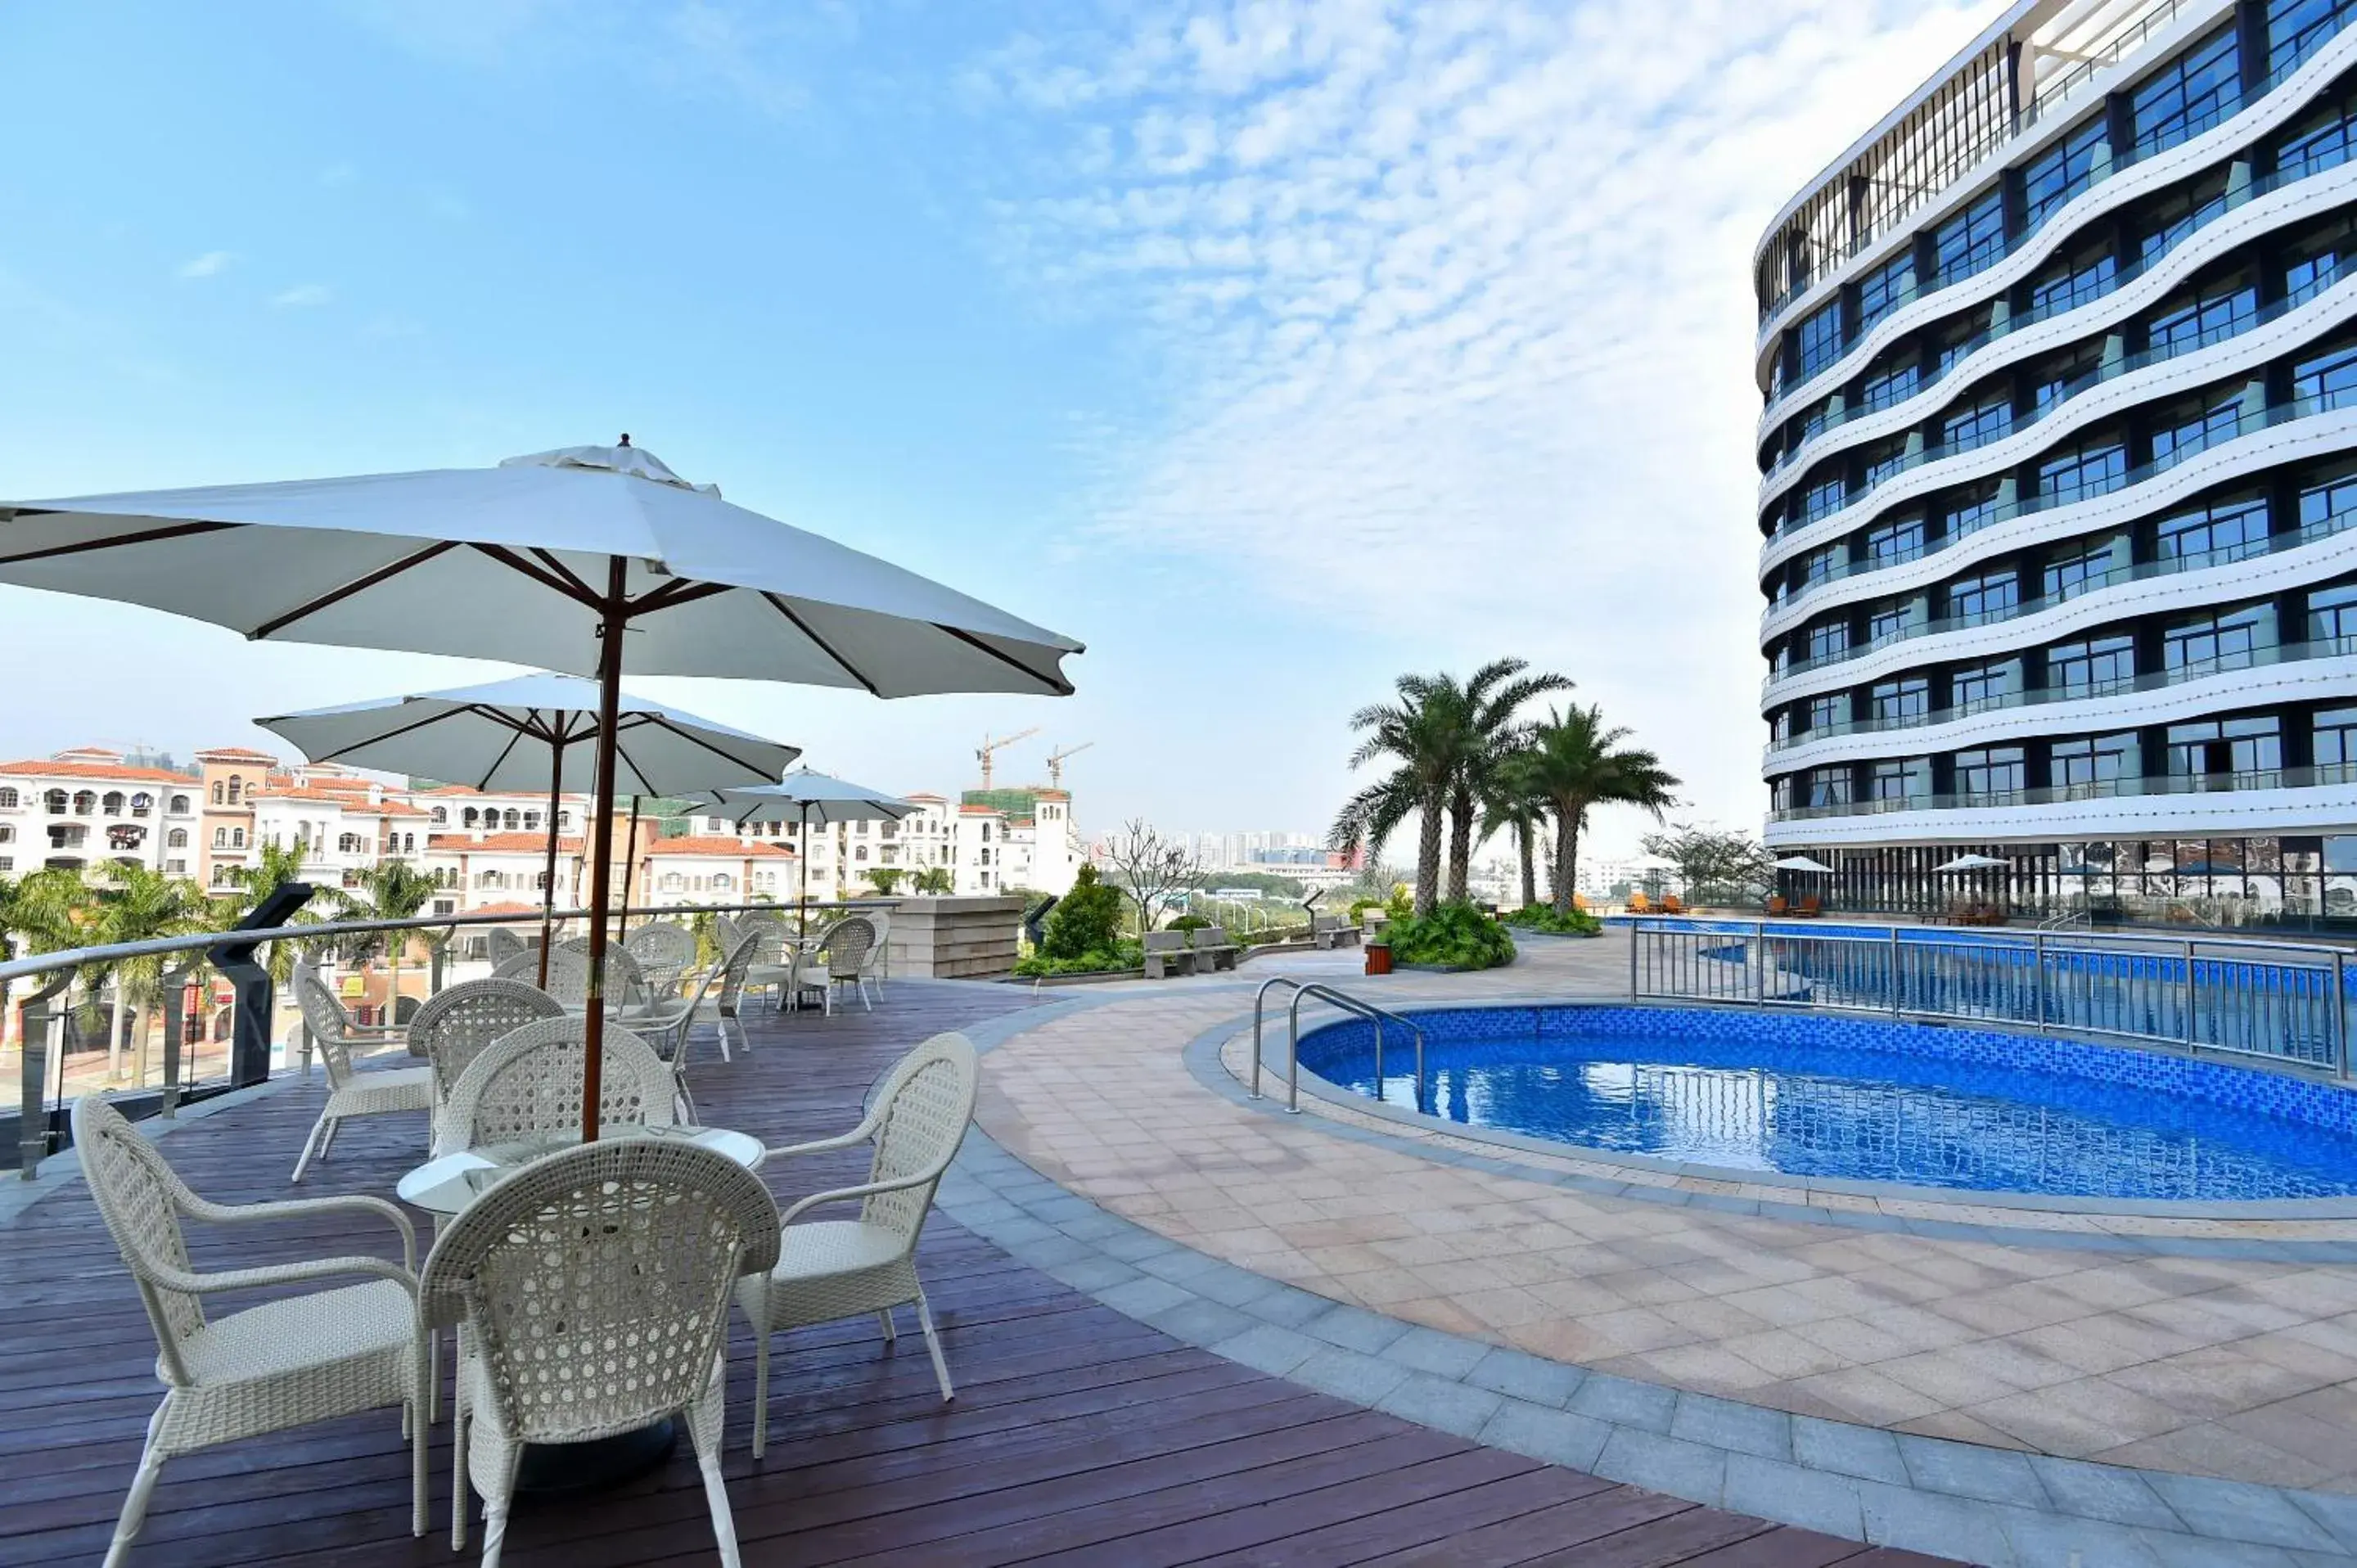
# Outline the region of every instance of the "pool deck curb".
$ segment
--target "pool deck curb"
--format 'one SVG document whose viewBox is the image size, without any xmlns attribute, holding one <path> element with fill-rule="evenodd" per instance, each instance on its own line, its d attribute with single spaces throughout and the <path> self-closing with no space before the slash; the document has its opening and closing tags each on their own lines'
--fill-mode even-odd
<svg viewBox="0 0 2357 1568">
<path fill-rule="evenodd" d="M 2048 1456 L 1808 1416 L 1595 1371 L 1405 1321 L 1256 1274 L 1114 1214 L 1032 1168 L 975 1125 L 937 1197 L 943 1212 L 1014 1256 L 1126 1315 L 1243 1365 L 1467 1439 L 1694 1501 L 1855 1540 L 2013 1568 L 2303 1568 L 2357 1561 L 2357 1498 Z M 1096 994 L 1053 1003 L 970 1027 L 967 1036 L 985 1053 L 1040 1027 L 1123 1000 Z M 1232 1020 L 1200 1034 L 1186 1047 L 1187 1066 L 1207 1089 L 1254 1107 L 1219 1060 L 1219 1047 L 1237 1031 Z M 1916 1229 L 1899 1219 L 1737 1200 L 1723 1205 L 1734 1213 L 1792 1211 L 1809 1221 L 1872 1219 L 1877 1229 Z M 1453 1153 L 1319 1118 L 1320 1131 L 1392 1143 L 1426 1159 Z M 2083 1238 L 1965 1226 L 1938 1231 L 2064 1246 Z M 1522 1178 L 1554 1179 L 1519 1165 L 1467 1155 L 1466 1162 Z M 1666 1202 L 1696 1204 L 1716 1195 L 1653 1189 Z M 2176 1251 L 2136 1238 L 2132 1250 Z"/>
</svg>

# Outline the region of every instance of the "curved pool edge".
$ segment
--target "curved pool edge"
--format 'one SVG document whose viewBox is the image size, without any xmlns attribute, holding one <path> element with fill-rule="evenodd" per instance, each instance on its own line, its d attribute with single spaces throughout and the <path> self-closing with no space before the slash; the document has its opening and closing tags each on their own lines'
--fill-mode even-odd
<svg viewBox="0 0 2357 1568">
<path fill-rule="evenodd" d="M 1850 1179 L 1797 1177 L 1782 1173 L 1676 1162 L 1453 1122 L 1385 1104 L 1332 1083 L 1305 1067 L 1300 1072 L 1303 1105 L 1338 1135 L 1375 1139 L 1422 1158 L 1461 1164 L 1627 1199 L 1702 1207 L 1859 1229 L 1891 1230 L 2014 1245 L 2031 1236 L 2045 1244 L 2110 1251 L 2213 1255 L 2305 1262 L 2357 1263 L 2357 1196 L 2292 1199 L 2209 1201 L 2064 1197 Z M 1247 1093 L 1249 1014 L 1205 1030 L 1186 1047 L 1186 1065 L 1200 1085 L 1248 1108 L 1285 1117 L 1282 1042 L 1271 1042 L 1262 1100 Z M 1658 1007 L 1660 1004 L 1590 996 L 1518 995 L 1448 1002 L 1447 1011 L 1508 1011 L 1538 1005 L 1572 1008 Z M 1838 1009 L 1779 1009 L 1839 1018 Z M 1706 1010 L 1744 1015 L 1753 1009 L 1721 1004 Z M 1478 1145 L 1478 1155 L 1445 1146 L 1448 1143 Z M 1663 1010 L 1695 1010 L 1696 1004 L 1677 1003 Z M 2104 1040 L 2090 1040 L 2110 1049 L 2135 1049 Z"/>
</svg>

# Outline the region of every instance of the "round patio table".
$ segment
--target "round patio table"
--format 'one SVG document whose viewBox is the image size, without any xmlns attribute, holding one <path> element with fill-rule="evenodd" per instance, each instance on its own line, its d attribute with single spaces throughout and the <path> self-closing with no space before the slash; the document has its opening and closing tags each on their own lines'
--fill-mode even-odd
<svg viewBox="0 0 2357 1568">
<path fill-rule="evenodd" d="M 517 1476 L 518 1493 L 554 1495 L 607 1489 L 650 1471 L 668 1459 L 679 1437 L 674 1419 L 666 1416 L 646 1427 L 610 1437 L 580 1443 L 525 1445 Z M 403 1201 L 439 1216 L 456 1216 L 502 1177 L 547 1155 L 577 1145 L 578 1136 L 557 1136 L 456 1152 L 427 1162 L 404 1175 L 395 1190 Z M 751 1170 L 759 1167 L 769 1151 L 751 1135 L 719 1127 L 617 1127 L 602 1134 L 607 1138 L 640 1137 L 677 1139 L 714 1150 Z"/>
</svg>

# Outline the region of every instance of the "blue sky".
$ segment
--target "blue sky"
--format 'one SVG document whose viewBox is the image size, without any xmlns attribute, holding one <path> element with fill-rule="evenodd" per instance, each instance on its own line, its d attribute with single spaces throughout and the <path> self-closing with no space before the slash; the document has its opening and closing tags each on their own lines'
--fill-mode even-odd
<svg viewBox="0 0 2357 1568">
<path fill-rule="evenodd" d="M 805 746 L 813 766 L 899 789 L 962 786 L 982 732 L 1042 725 L 1001 776 L 1033 777 L 1045 741 L 1098 743 L 1069 770 L 1085 826 L 1141 813 L 1168 828 L 1319 828 L 1348 788 L 1346 715 L 1405 668 L 1465 668 L 1503 652 L 1566 671 L 1689 779 L 1690 815 L 1756 826 L 1759 811 L 1748 248 L 1780 201 L 1992 10 L 1850 0 L 1600 0 L 1545 5 L 1355 0 L 803 4 L 385 0 L 221 6 L 18 0 L 0 9 L 0 49 L 19 147 L 0 189 L 0 495 L 17 497 L 467 464 L 629 432 L 680 471 L 756 508 L 904 564 L 1087 641 L 1074 700 L 866 698 L 720 682 L 648 682 L 650 693 Z M 0 751 L 32 755 L 79 742 L 255 743 L 245 716 L 479 679 L 459 661 L 263 644 L 144 612 L 0 588 Z M 1641 824 L 1604 822 L 1608 848 Z"/>
</svg>

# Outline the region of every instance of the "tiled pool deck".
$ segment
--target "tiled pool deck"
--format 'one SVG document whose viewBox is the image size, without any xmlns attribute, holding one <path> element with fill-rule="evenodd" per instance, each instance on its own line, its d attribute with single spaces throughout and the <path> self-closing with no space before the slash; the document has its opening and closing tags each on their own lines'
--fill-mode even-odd
<svg viewBox="0 0 2357 1568">
<path fill-rule="evenodd" d="M 2345 1220 L 2149 1219 L 1775 1189 L 1507 1149 L 1311 1101 L 1289 1118 L 1277 1101 L 1247 1101 L 1222 1060 L 1262 974 L 1243 978 L 1097 987 L 990 1026 L 982 1128 L 944 1201 L 960 1221 L 1112 1305 L 1238 1360 L 1453 1432 L 1713 1505 L 1906 1547 L 1996 1563 L 2285 1563 L 2344 1560 L 2357 1545 L 2357 1229 Z M 1531 945 L 1515 969 L 1484 976 L 1404 976 L 1351 983 L 1384 1001 L 1612 993 L 1625 983 L 1625 948 L 1608 940 Z"/>
</svg>

